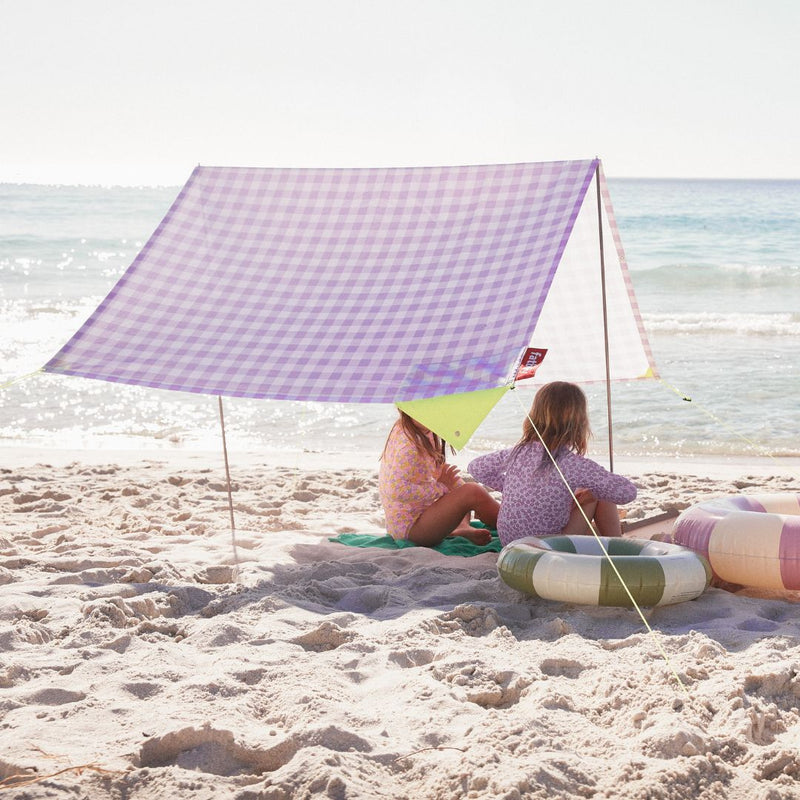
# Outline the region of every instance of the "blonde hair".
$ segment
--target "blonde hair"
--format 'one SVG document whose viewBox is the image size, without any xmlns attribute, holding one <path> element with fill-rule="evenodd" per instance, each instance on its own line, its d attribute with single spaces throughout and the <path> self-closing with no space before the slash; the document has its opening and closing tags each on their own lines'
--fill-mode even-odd
<svg viewBox="0 0 800 800">
<path fill-rule="evenodd" d="M 429 456 L 437 463 L 445 463 L 444 447 L 445 443 L 443 439 L 433 432 L 422 428 L 414 419 L 404 412 L 398 409 L 400 415 L 394 427 L 400 426 L 407 437 L 421 454 Z M 385 445 L 383 453 L 387 450 Z"/>
<path fill-rule="evenodd" d="M 539 389 L 535 397 L 528 416 L 523 422 L 523 435 L 517 446 L 540 441 L 539 436 L 551 453 L 555 455 L 561 448 L 567 448 L 581 455 L 585 455 L 591 433 L 586 396 L 579 386 L 568 382 L 557 381 L 546 384 Z"/>
</svg>

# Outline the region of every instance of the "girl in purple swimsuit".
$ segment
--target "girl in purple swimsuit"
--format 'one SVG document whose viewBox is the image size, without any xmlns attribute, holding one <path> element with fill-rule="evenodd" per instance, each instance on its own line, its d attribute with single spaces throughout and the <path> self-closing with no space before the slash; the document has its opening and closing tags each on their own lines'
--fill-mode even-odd
<svg viewBox="0 0 800 800">
<path fill-rule="evenodd" d="M 610 472 L 585 456 L 590 435 L 588 409 L 585 394 L 575 383 L 553 382 L 540 387 L 523 426 L 523 437 L 514 447 L 477 458 L 469 464 L 468 471 L 479 483 L 502 493 L 497 529 L 502 544 L 527 536 L 590 534 L 584 515 L 594 523 L 595 530 L 602 536 L 621 536 L 621 526 L 617 504 L 630 502 L 636 497 L 637 489 L 627 478 Z M 548 449 L 558 467 L 553 465 Z M 583 512 L 575 503 L 573 492 Z"/>
</svg>

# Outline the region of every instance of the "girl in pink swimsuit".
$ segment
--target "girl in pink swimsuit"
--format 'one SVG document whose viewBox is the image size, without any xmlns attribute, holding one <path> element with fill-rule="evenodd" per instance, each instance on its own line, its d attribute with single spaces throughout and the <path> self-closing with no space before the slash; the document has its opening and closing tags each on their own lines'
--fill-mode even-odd
<svg viewBox="0 0 800 800">
<path fill-rule="evenodd" d="M 503 545 L 522 537 L 561 534 L 590 534 L 585 518 L 590 519 L 601 536 L 620 536 L 622 532 L 617 504 L 631 502 L 638 494 L 635 485 L 625 477 L 612 473 L 585 456 L 590 432 L 586 396 L 577 385 L 565 382 L 553 382 L 540 387 L 523 426 L 523 437 L 515 447 L 479 457 L 467 466 L 470 474 L 483 484 L 502 493 L 501 505 L 498 517 L 498 535 Z M 539 434 L 558 465 L 558 470 L 539 439 Z"/>
<path fill-rule="evenodd" d="M 487 544 L 491 537 L 489 530 L 469 527 L 470 512 L 475 512 L 476 517 L 491 528 L 496 528 L 499 505 L 483 487 L 475 483 L 465 483 L 456 467 L 446 463 L 443 451 L 443 441 L 435 434 L 401 411 L 400 417 L 390 432 L 381 459 L 379 474 L 379 493 L 386 517 L 387 532 L 395 539 L 407 539 L 419 545 L 435 547 L 449 536 L 463 536 L 478 544 Z"/>
</svg>

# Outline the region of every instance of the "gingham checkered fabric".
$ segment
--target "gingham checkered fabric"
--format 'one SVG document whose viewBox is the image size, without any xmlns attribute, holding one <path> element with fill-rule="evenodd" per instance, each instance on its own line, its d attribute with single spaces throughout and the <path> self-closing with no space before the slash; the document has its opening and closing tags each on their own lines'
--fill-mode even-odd
<svg viewBox="0 0 800 800">
<path fill-rule="evenodd" d="M 175 390 L 247 397 L 353 402 L 392 402 L 496 387 L 507 384 L 532 333 L 598 161 L 594 160 L 483 166 L 358 169 L 279 169 L 198 167 L 149 241 L 90 319 L 45 366 L 45 371 Z"/>
<path fill-rule="evenodd" d="M 656 369 L 638 309 L 604 176 L 601 167 L 598 171 L 603 231 L 603 271 L 601 267 L 599 244 L 598 197 L 594 188 L 587 192 L 562 256 L 530 343 L 534 347 L 546 348 L 548 352 L 536 375 L 536 381 L 562 380 L 580 382 L 644 378 L 656 376 Z M 610 358 L 606 364 L 606 339 Z"/>
</svg>

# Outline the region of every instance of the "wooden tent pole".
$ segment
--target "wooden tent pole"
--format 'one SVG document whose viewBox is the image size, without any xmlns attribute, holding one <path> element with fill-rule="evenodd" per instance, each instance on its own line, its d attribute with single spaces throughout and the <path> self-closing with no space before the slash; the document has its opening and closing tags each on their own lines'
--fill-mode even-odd
<svg viewBox="0 0 800 800">
<path fill-rule="evenodd" d="M 239 568 L 236 541 L 234 511 L 232 497 L 232 490 L 227 447 L 223 408 L 222 397 L 218 395 L 219 414 L 221 427 L 223 448 L 229 509 L 231 533 L 234 559 L 234 580 L 238 579 Z"/>
<path fill-rule="evenodd" d="M 610 352 L 608 330 L 608 316 L 606 286 L 606 278 L 604 252 L 604 242 L 600 177 L 600 163 L 599 158 L 596 169 L 596 187 L 598 220 L 600 263 L 603 320 L 606 380 L 606 392 L 608 428 L 609 466 L 611 472 L 614 472 L 613 447 L 613 432 L 611 398 Z"/>
</svg>

